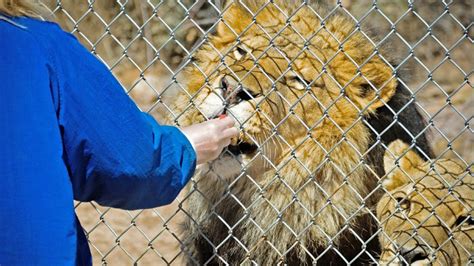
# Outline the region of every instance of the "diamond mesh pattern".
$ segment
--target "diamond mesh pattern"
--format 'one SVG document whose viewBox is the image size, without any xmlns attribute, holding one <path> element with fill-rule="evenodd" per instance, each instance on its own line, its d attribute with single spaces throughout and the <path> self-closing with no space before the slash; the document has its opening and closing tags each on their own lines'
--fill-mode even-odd
<svg viewBox="0 0 474 266">
<path fill-rule="evenodd" d="M 93 203 L 76 202 L 76 209 L 89 240 L 95 263 L 107 264 L 180 265 L 187 262 L 191 264 L 299 264 L 303 261 L 322 264 L 327 260 L 348 264 L 378 264 L 380 252 L 369 252 L 380 239 L 385 239 L 382 256 L 385 263 L 424 261 L 434 262 L 447 254 L 464 254 L 466 260 L 444 262 L 452 265 L 473 263 L 472 168 L 474 141 L 472 118 L 474 113 L 472 77 L 474 53 L 472 46 L 473 5 L 469 0 L 447 1 L 363 1 L 292 1 L 291 13 L 278 1 L 242 1 L 242 8 L 254 18 L 269 8 L 286 18 L 286 23 L 270 29 L 255 19 L 242 30 L 233 29 L 234 22 L 225 20 L 231 1 L 209 0 L 158 1 L 132 0 L 101 1 L 43 0 L 62 27 L 73 33 L 94 54 L 105 63 L 142 110 L 151 113 L 159 122 L 183 124 L 189 112 L 206 113 L 199 97 L 224 74 L 237 82 L 240 89 L 257 72 L 262 83 L 270 84 L 264 95 L 255 95 L 245 89 L 240 97 L 255 102 L 255 108 L 246 119 L 237 120 L 246 139 L 258 149 L 244 160 L 229 148 L 218 163 L 202 166 L 188 186 L 170 206 L 138 211 L 128 211 L 106 208 Z M 404 168 L 403 160 L 412 152 L 397 152 L 383 139 L 394 131 L 409 138 L 406 142 L 429 166 L 417 172 Z M 383 87 L 395 80 L 409 92 L 404 104 L 395 108 L 382 98 Z M 363 71 L 376 58 L 390 66 L 393 76 L 383 84 L 375 84 Z M 376 96 L 368 105 L 358 105 L 350 95 L 350 88 L 360 77 Z M 320 22 L 309 36 L 295 28 L 293 19 L 302 10 L 309 10 Z M 346 50 L 354 35 L 360 36 L 372 47 L 373 53 L 363 60 L 352 58 Z M 343 16 L 355 25 L 354 30 L 341 39 L 325 27 L 333 16 Z M 257 27 L 268 43 L 258 54 L 242 49 L 245 35 Z M 382 127 L 365 119 L 364 114 L 380 99 L 391 120 Z M 235 42 L 224 50 L 209 44 L 209 39 L 220 27 L 227 27 L 235 36 Z M 391 176 L 405 176 L 416 189 L 401 196 L 393 192 L 384 182 Z M 336 52 L 329 56 L 306 44 L 322 35 L 338 40 Z M 326 72 L 341 56 L 358 71 L 343 83 L 336 73 Z M 185 67 L 193 67 L 206 79 L 198 90 L 190 91 L 181 76 Z M 206 47 L 223 59 L 210 70 L 193 60 L 196 52 Z M 313 57 L 319 73 L 307 81 L 296 66 L 299 57 Z M 329 146 L 310 134 L 328 124 L 342 137 Z M 342 127 L 334 112 L 343 101 L 360 116 Z M 249 133 L 246 129 L 256 115 L 272 128 L 263 139 Z M 340 93 L 329 102 L 310 89 L 321 84 L 335 84 Z M 309 123 L 298 108 L 309 101 L 323 110 L 321 117 Z M 288 84 L 289 74 L 305 91 L 290 99 L 278 88 L 282 82 Z M 395 203 L 395 211 L 381 218 L 374 207 L 382 194 Z M 252 64 L 243 74 L 228 64 L 226 57 L 250 56 Z M 292 55 L 277 45 L 290 33 L 303 44 Z M 264 64 L 266 57 L 279 58 L 287 67 L 276 76 L 269 73 Z M 406 205 L 415 197 L 429 212 L 414 221 Z M 410 115 L 410 106 L 416 106 L 426 124 L 416 134 L 406 120 L 419 119 Z M 351 135 L 362 126 L 367 129 L 373 140 L 366 150 Z M 279 98 L 283 111 L 277 119 L 270 113 L 261 111 L 267 100 Z M 398 217 L 408 222 L 409 228 L 395 233 L 380 229 Z M 369 192 L 362 189 L 357 181 L 362 172 L 377 177 Z M 282 133 L 288 121 L 307 134 L 295 140 Z M 347 167 L 340 164 L 340 148 L 358 158 L 357 162 Z M 374 230 L 359 230 L 351 225 L 362 213 L 373 222 L 361 223 L 368 228 L 374 223 Z M 440 194 L 425 194 L 428 180 L 435 177 L 441 185 Z M 464 211 L 453 212 L 454 221 L 444 219 L 441 214 L 452 207 L 457 201 Z M 321 175 L 330 172 L 342 179 L 331 186 L 321 182 Z M 352 196 L 348 201 L 359 206 L 347 211 L 336 203 L 338 198 Z M 335 232 L 330 232 L 324 224 L 327 219 L 341 220 Z M 445 158 L 462 169 L 457 175 L 446 170 Z M 349 257 L 340 242 L 344 237 L 354 249 Z M 447 235 L 435 245 L 426 232 L 437 234 Z M 427 137 L 434 154 L 416 144 Z M 307 153 L 322 154 L 321 158 L 311 154 L 318 163 L 313 164 L 304 159 Z M 395 158 L 392 168 L 380 157 L 384 155 Z M 470 199 L 459 187 L 469 185 Z M 300 218 L 299 223 L 292 223 L 285 214 Z M 243 197 L 238 188 L 243 188 L 253 196 Z M 229 101 L 232 96 L 218 95 L 223 102 Z M 278 144 L 279 149 L 273 153 L 266 150 Z M 252 171 L 257 168 L 266 173 L 261 175 Z M 240 116 L 230 110 L 229 116 Z M 315 150 L 304 150 L 310 144 Z M 283 155 L 277 161 L 275 152 Z M 187 223 L 187 231 L 179 226 Z M 317 6 L 325 5 L 323 13 Z M 185 98 L 187 103 L 175 103 Z"/>
</svg>

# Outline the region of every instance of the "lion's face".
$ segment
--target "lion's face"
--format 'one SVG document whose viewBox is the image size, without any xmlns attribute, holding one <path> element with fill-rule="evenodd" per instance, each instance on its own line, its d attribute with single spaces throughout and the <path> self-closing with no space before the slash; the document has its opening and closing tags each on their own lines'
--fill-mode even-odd
<svg viewBox="0 0 474 266">
<path fill-rule="evenodd" d="M 382 226 L 383 232 L 380 236 L 382 251 L 380 262 L 384 264 L 392 264 L 409 263 L 413 265 L 467 265 L 470 257 L 474 251 L 474 214 L 473 210 L 474 202 L 474 180 L 468 171 L 456 162 L 448 160 L 439 160 L 432 164 L 425 162 L 415 153 L 409 150 L 407 145 L 398 141 L 391 144 L 384 158 L 387 178 L 383 183 L 388 192 L 380 201 L 377 206 L 377 214 Z M 397 157 L 401 157 L 398 168 L 395 162 Z"/>
<path fill-rule="evenodd" d="M 328 18 L 323 24 L 314 11 L 306 6 L 298 10 L 283 1 L 278 1 L 279 7 L 269 4 L 258 12 L 254 21 L 252 13 L 264 6 L 249 0 L 245 7 L 233 4 L 224 11 L 223 20 L 217 27 L 217 33 L 194 54 L 195 61 L 182 77 L 188 91 L 179 101 L 182 105 L 174 109 L 178 112 L 185 111 L 177 120 L 183 125 L 199 122 L 226 113 L 235 118 L 242 133 L 230 150 L 251 159 L 258 150 L 269 161 L 278 163 L 301 143 L 325 138 L 337 140 L 364 115 L 374 111 L 391 97 L 395 90 L 396 82 L 391 69 L 379 55 L 371 42 L 355 29 L 351 22 L 342 17 Z M 332 149 L 323 140 L 321 144 L 325 149 Z M 191 99 L 192 105 L 186 105 Z"/>
</svg>

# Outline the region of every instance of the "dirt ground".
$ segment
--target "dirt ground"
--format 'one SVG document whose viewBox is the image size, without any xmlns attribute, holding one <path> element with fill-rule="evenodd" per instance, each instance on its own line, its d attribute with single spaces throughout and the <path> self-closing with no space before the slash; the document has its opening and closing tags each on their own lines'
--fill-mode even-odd
<svg viewBox="0 0 474 266">
<path fill-rule="evenodd" d="M 183 263 L 180 253 L 178 231 L 178 225 L 182 218 L 182 212 L 179 211 L 177 200 L 170 205 L 164 207 L 139 211 L 127 211 L 105 208 L 92 203 L 81 203 L 77 206 L 76 210 L 82 225 L 88 233 L 91 249 L 93 257 L 94 265 L 106 264 L 113 265 L 132 265 L 136 263 L 138 265 L 182 265 Z"/>
</svg>

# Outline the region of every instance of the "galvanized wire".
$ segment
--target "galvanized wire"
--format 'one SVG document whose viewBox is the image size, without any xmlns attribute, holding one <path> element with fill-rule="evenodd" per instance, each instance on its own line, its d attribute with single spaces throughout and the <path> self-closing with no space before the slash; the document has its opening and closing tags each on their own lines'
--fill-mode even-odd
<svg viewBox="0 0 474 266">
<path fill-rule="evenodd" d="M 361 212 L 366 212 L 375 218 L 375 211 L 366 203 L 379 191 L 387 192 L 380 181 L 372 192 L 362 196 L 351 185 L 350 174 L 370 166 L 365 159 L 372 150 L 380 146 L 386 150 L 388 144 L 381 141 L 381 136 L 395 126 L 405 130 L 412 140 L 409 144 L 434 166 L 442 157 L 457 160 L 468 171 L 454 184 L 445 179 L 436 166 L 430 168 L 450 190 L 471 175 L 474 136 L 471 124 L 473 113 L 472 88 L 473 52 L 472 45 L 473 5 L 468 1 L 364 1 L 315 1 L 327 10 L 324 14 L 305 1 L 294 1 L 294 8 L 285 25 L 281 25 L 277 32 L 270 34 L 254 20 L 243 32 L 256 25 L 267 35 L 269 43 L 273 43 L 287 28 L 292 28 L 291 17 L 302 8 L 310 8 L 323 24 L 334 14 L 342 14 L 354 22 L 356 30 L 338 44 L 339 48 L 332 58 L 321 58 L 317 52 L 305 46 L 294 59 L 270 45 L 258 56 L 251 55 L 254 65 L 240 80 L 245 79 L 253 71 L 258 71 L 273 84 L 267 95 L 274 93 L 279 95 L 289 111 L 276 124 L 266 113 L 261 113 L 274 129 L 264 141 L 247 136 L 258 145 L 258 153 L 246 163 L 262 163 L 275 173 L 268 186 L 278 181 L 293 197 L 282 211 L 264 196 L 267 187 L 263 186 L 248 173 L 245 165 L 239 165 L 240 172 L 231 181 L 211 166 L 203 167 L 197 175 L 213 176 L 222 188 L 220 198 L 200 189 L 201 180 L 197 177 L 190 181 L 190 189 L 184 191 L 171 207 L 130 212 L 101 207 L 94 203 L 76 203 L 76 207 L 92 248 L 95 262 L 106 264 L 182 264 L 184 256 L 190 262 L 201 263 L 186 247 L 194 240 L 177 226 L 186 218 L 198 227 L 203 221 L 217 219 L 229 232 L 218 242 L 201 232 L 201 237 L 213 246 L 214 253 L 208 261 L 227 265 L 241 263 L 224 254 L 230 242 L 249 253 L 253 243 L 246 243 L 234 232 L 241 221 L 229 221 L 214 209 L 230 198 L 247 214 L 264 201 L 280 213 L 295 204 L 308 215 L 316 217 L 332 206 L 330 193 L 311 177 L 327 164 L 331 164 L 336 172 L 347 178 L 333 190 L 352 189 L 362 205 L 348 217 L 344 217 L 347 221 Z M 108 66 L 142 110 L 152 113 L 157 120 L 178 122 L 190 110 L 198 108 L 195 103 L 199 94 L 210 84 L 205 84 L 193 95 L 179 77 L 185 68 L 196 63 L 192 60 L 195 53 L 205 45 L 216 30 L 218 22 L 231 27 L 222 17 L 228 10 L 228 4 L 218 0 L 134 1 L 100 1 L 44 0 L 56 19 L 67 30 L 74 34 L 88 49 Z M 339 54 L 345 52 L 342 48 L 352 34 L 361 33 L 376 51 L 360 65 L 348 55 L 349 60 L 360 70 L 374 57 L 379 57 L 392 68 L 398 82 L 409 89 L 411 97 L 406 106 L 397 110 L 387 107 L 396 119 L 384 131 L 379 132 L 363 119 L 362 115 L 369 106 L 359 109 L 344 92 L 356 76 L 346 84 L 340 84 L 333 75 L 327 77 L 338 86 L 341 94 L 327 107 L 308 89 L 290 103 L 276 88 L 275 84 L 283 80 L 297 57 L 306 52 L 310 54 L 325 68 Z M 328 150 L 309 134 L 295 143 L 284 138 L 277 129 L 289 119 L 297 119 L 308 133 L 326 121 L 332 122 L 343 137 L 361 121 L 377 138 L 368 151 L 359 151 L 356 144 L 343 138 Z M 335 106 L 337 101 L 348 101 L 361 115 L 353 124 L 343 128 L 326 113 L 312 125 L 307 124 L 293 111 L 307 96 L 327 110 Z M 343 141 L 354 150 L 361 161 L 346 172 L 329 158 Z M 294 154 L 306 141 L 311 141 L 326 154 L 326 159 L 311 169 Z M 414 135 L 398 118 L 411 103 L 415 104 L 427 123 L 426 128 Z M 289 66 L 279 77 L 269 76 L 259 63 L 269 50 L 276 50 Z M 319 211 L 313 213 L 296 195 L 312 184 L 329 200 Z M 337 236 L 326 235 L 329 243 L 318 255 L 308 246 L 290 242 L 284 254 L 297 247 L 303 250 L 313 263 L 330 251 L 342 255 L 335 244 Z M 301 187 L 293 187 L 281 176 L 289 164 L 296 164 L 308 178 Z M 284 160 L 277 165 L 262 149 L 276 141 L 285 147 L 293 149 Z M 230 189 L 238 183 L 247 181 L 256 187 L 254 202 L 244 202 Z M 210 200 L 209 212 L 195 220 L 189 205 L 195 195 Z M 430 136 L 430 144 L 436 153 L 433 158 L 415 146 L 416 140 L 425 134 Z M 239 77 L 223 60 L 208 74 L 200 73 L 208 77 L 218 75 L 224 70 L 234 77 Z M 184 110 L 176 110 L 173 101 L 178 93 L 187 95 L 190 103 Z M 430 255 L 440 251 L 444 245 L 433 247 L 415 233 L 412 237 L 429 249 Z M 378 230 L 367 241 L 351 231 L 362 246 L 380 235 L 390 238 L 383 230 Z M 461 197 L 450 192 L 429 207 L 435 209 L 450 197 L 463 202 Z M 256 16 L 269 4 L 284 13 L 273 1 L 267 1 L 256 11 L 244 6 Z M 319 224 L 303 225 L 304 229 L 299 233 L 286 224 L 286 229 L 298 236 L 307 233 L 308 228 Z M 394 58 L 387 58 L 378 51 L 392 45 L 390 52 Z M 413 221 L 414 233 L 429 217 L 438 215 L 434 212 L 423 221 Z M 467 252 L 472 252 L 472 243 L 457 243 Z M 244 263 L 257 264 L 260 260 L 249 255 Z M 310 87 L 325 73 L 321 73 L 304 86 Z M 379 90 L 367 77 L 362 76 L 372 89 Z M 370 263 L 378 263 L 378 255 L 370 255 Z M 322 31 L 322 26 L 308 38 L 308 42 Z M 231 53 L 241 44 L 238 40 L 230 49 Z M 213 48 L 223 58 L 230 55 Z M 452 227 L 447 220 L 440 223 L 446 228 Z M 472 215 L 472 205 L 463 203 Z M 250 219 L 254 226 L 261 227 L 257 220 Z M 411 79 L 407 78 L 406 68 L 411 69 Z M 256 108 L 251 116 L 255 115 L 261 103 L 257 103 Z M 250 118 L 240 122 L 241 129 Z M 377 174 L 377 169 L 368 169 L 370 173 Z M 446 241 L 455 240 L 452 233 Z M 354 261 L 343 258 L 348 265 Z M 398 249 L 398 257 L 405 260 Z M 279 219 L 270 222 L 275 226 Z M 419 180 L 411 179 L 415 185 Z M 304 40 L 303 34 L 296 32 Z"/>
</svg>

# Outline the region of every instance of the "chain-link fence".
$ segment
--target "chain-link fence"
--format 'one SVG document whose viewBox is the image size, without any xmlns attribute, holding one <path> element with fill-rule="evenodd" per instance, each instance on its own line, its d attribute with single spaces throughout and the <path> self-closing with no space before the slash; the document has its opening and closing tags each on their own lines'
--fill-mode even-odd
<svg viewBox="0 0 474 266">
<path fill-rule="evenodd" d="M 109 67 L 141 109 L 154 115 L 159 122 L 185 125 L 200 122 L 224 113 L 235 118 L 242 133 L 216 161 L 199 167 L 189 185 L 172 205 L 148 210 L 128 211 L 106 208 L 93 203 L 77 203 L 76 209 L 89 240 L 95 264 L 221 264 L 298 265 L 307 263 L 322 265 L 412 263 L 450 265 L 472 265 L 474 247 L 472 162 L 474 137 L 472 129 L 473 103 L 472 76 L 474 53 L 472 46 L 473 3 L 467 0 L 385 1 L 307 1 L 259 0 L 231 1 L 207 0 L 159 1 L 155 0 L 101 1 L 44 0 L 45 4 L 53 11 L 55 20 L 74 34 Z"/>
</svg>

